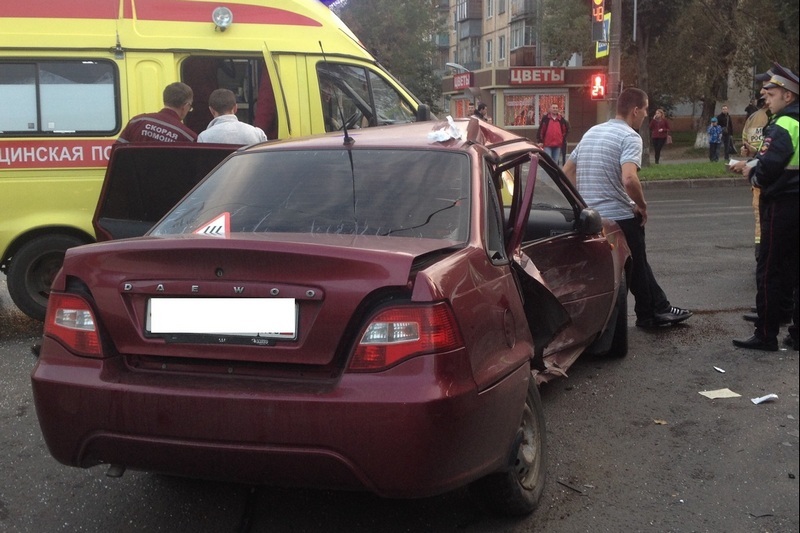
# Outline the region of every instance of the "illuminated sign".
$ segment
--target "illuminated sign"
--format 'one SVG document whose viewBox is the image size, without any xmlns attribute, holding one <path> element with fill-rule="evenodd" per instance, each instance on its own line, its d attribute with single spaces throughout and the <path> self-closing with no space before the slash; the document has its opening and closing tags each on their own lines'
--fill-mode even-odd
<svg viewBox="0 0 800 533">
<path fill-rule="evenodd" d="M 605 13 L 604 6 L 604 0 L 592 0 L 592 15 L 593 21 L 602 23 L 604 18 Z"/>
<path fill-rule="evenodd" d="M 563 68 L 545 67 L 511 67 L 509 71 L 509 85 L 560 85 L 565 83 L 565 72 Z"/>
<path fill-rule="evenodd" d="M 603 31 L 606 12 L 604 6 L 604 0 L 592 0 L 592 15 L 591 17 L 592 41 L 600 41 L 607 40 Z"/>
<path fill-rule="evenodd" d="M 606 97 L 606 75 L 602 73 L 597 73 L 592 75 L 590 82 L 590 94 L 592 100 L 604 100 Z"/>
<path fill-rule="evenodd" d="M 453 76 L 453 82 L 455 90 L 460 90 L 469 88 L 473 86 L 473 72 L 466 72 L 464 73 L 460 73 Z"/>
</svg>

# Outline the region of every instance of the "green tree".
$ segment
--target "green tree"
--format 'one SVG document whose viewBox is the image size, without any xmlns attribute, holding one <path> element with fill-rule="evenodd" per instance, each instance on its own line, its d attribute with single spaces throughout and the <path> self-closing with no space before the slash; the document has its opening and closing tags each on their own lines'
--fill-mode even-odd
<svg viewBox="0 0 800 533">
<path fill-rule="evenodd" d="M 377 60 L 423 102 L 434 108 L 441 96 L 441 79 L 436 73 L 437 46 L 433 38 L 442 28 L 435 2 L 430 0 L 348 0 L 334 6 L 341 19 L 345 22 Z"/>
<path fill-rule="evenodd" d="M 650 89 L 657 95 L 667 95 L 671 101 L 701 102 L 702 110 L 696 128 L 696 146 L 704 146 L 706 142 L 705 130 L 718 101 L 726 99 L 728 85 L 731 81 L 756 93 L 759 88 L 753 80 L 754 72 L 764 72 L 775 60 L 795 70 L 798 62 L 798 2 L 787 2 L 783 0 L 690 0 L 675 18 L 663 20 L 666 27 L 665 38 L 655 44 L 647 55 L 647 62 L 656 66 Z"/>
<path fill-rule="evenodd" d="M 636 0 L 636 41 L 633 41 L 634 0 L 622 0 L 622 44 L 621 78 L 624 85 L 640 87 L 650 95 L 651 108 L 662 107 L 668 109 L 678 102 L 699 102 L 702 108 L 696 128 L 696 145 L 705 145 L 705 127 L 714 111 L 718 101 L 725 99 L 730 81 L 757 92 L 752 74 L 765 71 L 775 60 L 797 72 L 800 30 L 798 1 L 771 0 Z M 556 60 L 565 60 L 574 52 L 583 52 L 585 64 L 595 64 L 588 25 L 590 8 L 584 0 L 543 0 L 545 9 L 541 34 L 547 57 Z M 606 0 L 606 10 L 612 10 L 612 0 Z M 648 133 L 645 129 L 642 136 L 647 140 Z"/>
<path fill-rule="evenodd" d="M 569 60 L 573 53 L 580 53 L 586 62 L 591 64 L 595 53 L 595 46 L 591 38 L 591 21 L 589 8 L 586 2 L 579 0 L 543 0 L 540 36 L 543 56 L 546 62 L 555 61 L 564 64 Z"/>
</svg>

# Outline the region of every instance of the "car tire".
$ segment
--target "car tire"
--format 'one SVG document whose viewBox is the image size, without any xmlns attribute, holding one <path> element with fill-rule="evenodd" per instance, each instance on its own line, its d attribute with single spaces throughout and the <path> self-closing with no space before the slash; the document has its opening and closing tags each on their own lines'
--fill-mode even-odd
<svg viewBox="0 0 800 533">
<path fill-rule="evenodd" d="M 625 273 L 623 271 L 618 292 L 615 313 L 616 313 L 613 337 L 611 343 L 611 345 L 607 354 L 609 357 L 620 358 L 625 357 L 628 352 L 628 325 L 627 302 L 628 292 L 627 281 Z"/>
<path fill-rule="evenodd" d="M 546 474 L 546 442 L 544 413 L 538 388 L 533 378 L 528 387 L 528 391 L 517 436 L 512 447 L 510 464 L 507 470 L 491 474 L 473 483 L 471 489 L 490 510 L 498 514 L 509 516 L 520 516 L 529 514 L 537 508 L 545 484 Z"/>
<path fill-rule="evenodd" d="M 80 239 L 69 235 L 46 235 L 35 238 L 26 243 L 14 253 L 7 270 L 7 281 L 9 294 L 17 307 L 24 313 L 34 319 L 43 321 L 45 317 L 50 287 L 55 276 L 61 267 L 66 249 L 86 243 Z"/>
</svg>

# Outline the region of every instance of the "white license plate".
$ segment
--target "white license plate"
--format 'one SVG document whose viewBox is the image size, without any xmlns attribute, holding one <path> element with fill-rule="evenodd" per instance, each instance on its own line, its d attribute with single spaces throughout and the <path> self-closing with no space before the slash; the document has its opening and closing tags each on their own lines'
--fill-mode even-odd
<svg viewBox="0 0 800 533">
<path fill-rule="evenodd" d="M 149 334 L 218 334 L 286 339 L 295 339 L 297 330 L 297 308 L 295 299 L 289 298 L 150 298 L 148 307 L 146 329 Z"/>
</svg>

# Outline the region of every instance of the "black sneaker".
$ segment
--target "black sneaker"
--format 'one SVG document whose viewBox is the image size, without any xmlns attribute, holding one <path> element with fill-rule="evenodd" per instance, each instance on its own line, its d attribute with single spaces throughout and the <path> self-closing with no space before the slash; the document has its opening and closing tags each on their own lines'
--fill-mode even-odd
<svg viewBox="0 0 800 533">
<path fill-rule="evenodd" d="M 638 318 L 636 322 L 636 327 L 647 329 L 654 329 L 673 325 L 681 322 L 687 319 L 693 315 L 691 311 L 675 307 L 671 307 L 660 313 L 655 313 L 653 317 L 645 318 Z"/>
<path fill-rule="evenodd" d="M 664 311 L 654 314 L 654 320 L 661 325 L 670 325 L 679 323 L 693 316 L 693 313 L 689 310 L 672 306 Z"/>
</svg>

